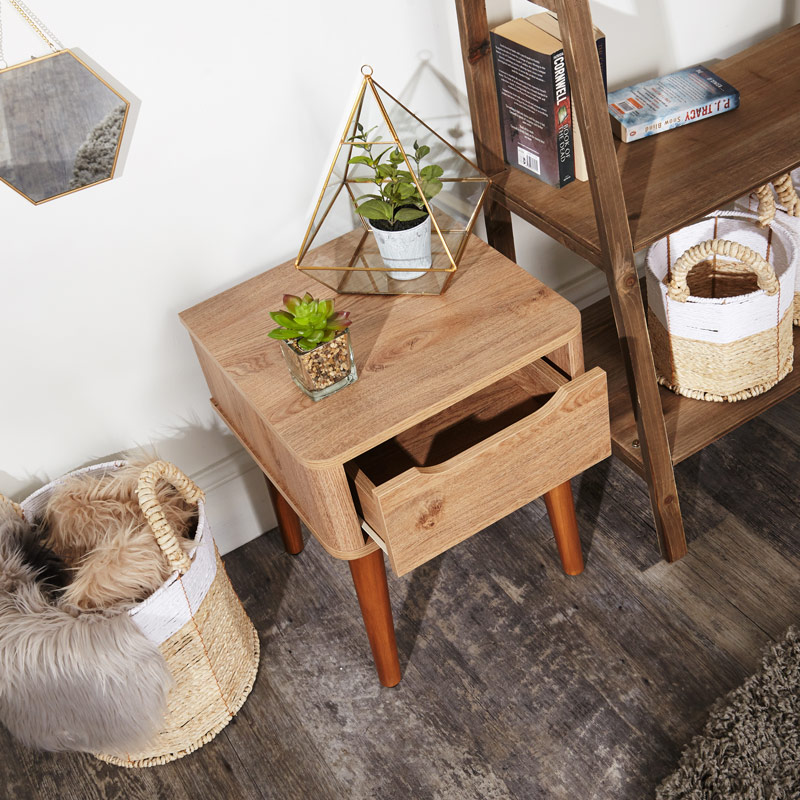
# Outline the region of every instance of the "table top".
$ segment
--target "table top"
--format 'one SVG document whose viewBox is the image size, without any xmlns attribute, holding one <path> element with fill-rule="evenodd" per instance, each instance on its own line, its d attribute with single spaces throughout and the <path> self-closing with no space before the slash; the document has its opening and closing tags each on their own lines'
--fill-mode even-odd
<svg viewBox="0 0 800 800">
<path fill-rule="evenodd" d="M 570 303 L 473 235 L 450 285 L 444 295 L 339 295 L 287 262 L 180 313 L 180 317 L 196 344 L 218 363 L 253 410 L 302 463 L 312 468 L 344 463 L 572 340 L 580 331 L 580 313 Z M 277 343 L 266 335 L 276 326 L 267 313 L 281 308 L 284 293 L 300 295 L 307 291 L 317 298 L 335 298 L 337 310 L 351 311 L 351 336 L 359 380 L 316 403 L 294 386 Z"/>
</svg>

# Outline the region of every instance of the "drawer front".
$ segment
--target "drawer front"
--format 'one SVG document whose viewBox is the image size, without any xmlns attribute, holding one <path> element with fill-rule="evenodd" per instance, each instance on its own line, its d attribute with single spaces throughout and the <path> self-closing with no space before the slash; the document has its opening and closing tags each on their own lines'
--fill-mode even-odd
<svg viewBox="0 0 800 800">
<path fill-rule="evenodd" d="M 356 473 L 355 482 L 365 520 L 383 540 L 393 569 L 399 576 L 427 561 L 610 455 L 610 435 L 605 372 L 596 368 L 558 387 L 546 404 L 533 413 L 442 463 L 426 467 L 414 467 L 375 487 L 364 473 Z"/>
</svg>

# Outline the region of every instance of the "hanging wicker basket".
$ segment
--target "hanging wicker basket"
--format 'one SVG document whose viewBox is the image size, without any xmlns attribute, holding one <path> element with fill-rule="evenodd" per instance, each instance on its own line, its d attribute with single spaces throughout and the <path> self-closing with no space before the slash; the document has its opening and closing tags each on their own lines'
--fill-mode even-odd
<svg viewBox="0 0 800 800">
<path fill-rule="evenodd" d="M 215 545 L 205 512 L 203 492 L 174 465 L 157 460 L 145 468 L 140 475 L 137 493 L 140 505 L 155 538 L 174 571 L 161 587 L 129 612 L 135 623 L 148 639 L 158 645 L 174 680 L 174 686 L 169 694 L 163 727 L 143 748 L 135 752 L 97 754 L 101 760 L 124 767 L 143 767 L 167 763 L 187 755 L 209 741 L 226 726 L 241 707 L 253 687 L 259 663 L 259 637 L 231 585 Z M 162 478 L 175 487 L 187 502 L 197 505 L 196 546 L 190 557 L 183 552 L 156 498 L 156 482 Z M 27 520 L 39 519 L 58 480 L 54 481 L 39 490 L 17 506 Z M 105 472 L 121 468 L 125 462 L 117 461 L 94 466 L 78 472 Z"/>
<path fill-rule="evenodd" d="M 654 243 L 647 255 L 648 324 L 658 382 L 681 395 L 708 401 L 736 401 L 752 397 L 769 389 L 793 369 L 792 312 L 798 253 L 793 237 L 785 227 L 775 222 L 759 228 L 756 215 L 743 212 L 720 212 Z"/>
<path fill-rule="evenodd" d="M 796 241 L 796 247 L 800 248 L 800 197 L 796 189 L 800 184 L 800 168 L 788 174 L 781 175 L 771 183 L 759 187 L 747 196 L 739 199 L 735 205 L 756 213 L 760 224 L 764 226 L 774 223 L 782 225 L 793 235 Z M 793 324 L 800 327 L 800 268 L 798 266 L 794 291 Z M 773 193 L 773 185 L 777 196 L 777 204 Z"/>
</svg>

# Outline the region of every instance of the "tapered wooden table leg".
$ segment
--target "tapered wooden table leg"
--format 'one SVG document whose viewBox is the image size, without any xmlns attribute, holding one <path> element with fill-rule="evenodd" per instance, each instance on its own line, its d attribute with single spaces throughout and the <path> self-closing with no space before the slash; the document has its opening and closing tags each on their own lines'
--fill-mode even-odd
<svg viewBox="0 0 800 800">
<path fill-rule="evenodd" d="M 299 517 L 270 480 L 264 475 L 265 479 L 286 552 L 293 555 L 299 554 L 303 549 L 304 545 L 302 535 Z"/>
<path fill-rule="evenodd" d="M 578 575 L 583 571 L 584 565 L 576 518 L 573 498 L 570 482 L 566 481 L 545 494 L 544 498 L 564 571 L 570 575 Z"/>
<path fill-rule="evenodd" d="M 380 682 L 388 688 L 399 684 L 401 675 L 387 582 L 384 560 L 382 551 L 378 550 L 366 556 L 349 561 L 350 568 L 365 626 Z"/>
</svg>

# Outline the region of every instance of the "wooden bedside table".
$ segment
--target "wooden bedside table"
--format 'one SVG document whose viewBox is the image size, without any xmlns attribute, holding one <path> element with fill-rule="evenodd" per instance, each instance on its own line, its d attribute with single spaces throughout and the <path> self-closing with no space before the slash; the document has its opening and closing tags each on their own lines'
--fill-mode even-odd
<svg viewBox="0 0 800 800">
<path fill-rule="evenodd" d="M 298 516 L 331 555 L 349 562 L 379 677 L 384 686 L 396 685 L 400 676 L 382 549 L 399 575 L 407 572 L 544 493 L 565 571 L 577 575 L 583 568 L 569 479 L 611 454 L 605 375 L 599 368 L 584 374 L 578 309 L 473 236 L 448 291 L 440 296 L 337 295 L 286 263 L 182 312 L 211 392 L 215 409 L 266 474 L 287 551 L 297 554 L 302 548 Z M 351 310 L 351 336 L 359 377 L 355 383 L 316 403 L 294 386 L 277 344 L 266 335 L 275 326 L 267 312 L 281 307 L 284 293 L 300 295 L 308 291 L 316 297 L 336 297 L 337 310 Z M 546 355 L 565 373 L 540 360 Z"/>
</svg>

